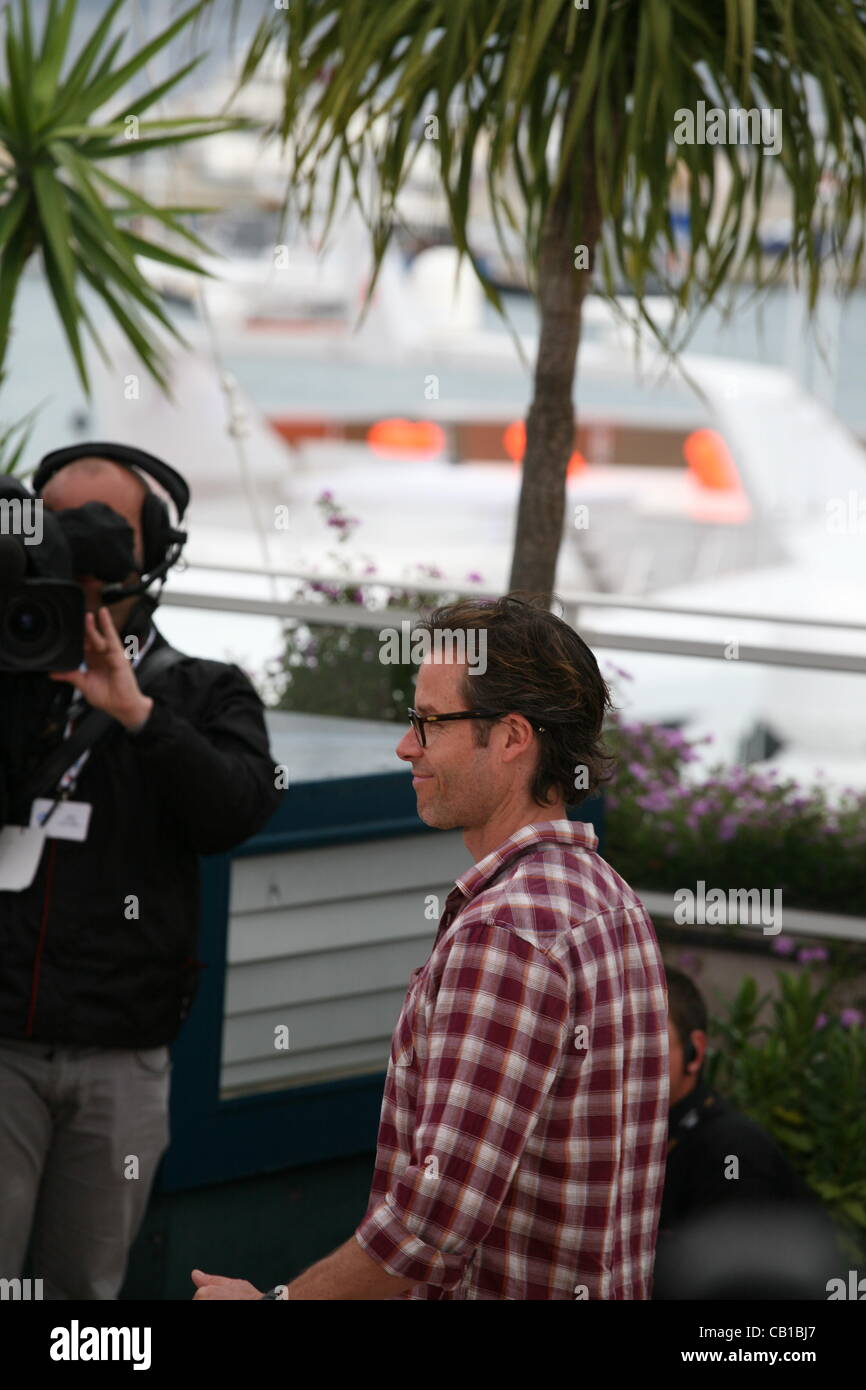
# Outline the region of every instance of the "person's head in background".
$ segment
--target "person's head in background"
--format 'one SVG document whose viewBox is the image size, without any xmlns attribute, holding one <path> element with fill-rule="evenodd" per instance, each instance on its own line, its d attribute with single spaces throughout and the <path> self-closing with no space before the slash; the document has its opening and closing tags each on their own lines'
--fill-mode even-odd
<svg viewBox="0 0 866 1390">
<path fill-rule="evenodd" d="M 111 460 L 95 457 L 72 460 L 47 481 L 41 493 L 49 510 L 56 511 L 79 507 L 90 501 L 100 501 L 109 506 L 129 523 L 134 535 L 134 568 L 122 580 L 125 587 L 140 580 L 144 562 L 144 546 L 141 525 L 142 505 L 150 489 L 140 474 Z M 99 608 L 106 581 L 92 575 L 75 575 L 76 581 L 84 591 L 86 612 L 94 612 Z M 133 610 L 139 601 L 137 595 L 114 602 L 108 608 L 117 632 L 122 633 Z"/>
<path fill-rule="evenodd" d="M 669 1004 L 668 1021 L 670 1081 L 670 1106 L 672 1107 L 694 1090 L 699 1081 L 708 1043 L 706 1006 L 702 996 L 691 978 L 676 968 L 666 967 Z"/>
</svg>

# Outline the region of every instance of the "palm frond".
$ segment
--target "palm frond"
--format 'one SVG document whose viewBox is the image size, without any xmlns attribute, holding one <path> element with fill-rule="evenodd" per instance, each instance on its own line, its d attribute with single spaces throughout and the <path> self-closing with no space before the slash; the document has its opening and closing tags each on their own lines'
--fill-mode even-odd
<svg viewBox="0 0 866 1390">
<path fill-rule="evenodd" d="M 116 62 L 125 37 L 112 31 L 124 0 L 112 0 L 75 54 L 70 51 L 78 0 L 49 0 L 39 40 L 30 31 L 29 0 L 17 0 L 5 10 L 6 80 L 0 82 L 0 140 L 8 157 L 0 185 L 0 376 L 7 347 L 15 291 L 26 260 L 40 250 L 49 286 L 84 391 L 90 391 L 81 339 L 83 330 L 102 348 L 81 296 L 82 285 L 91 286 L 160 384 L 166 383 L 158 337 L 150 337 L 152 328 L 165 329 L 179 337 L 137 262 L 145 255 L 196 273 L 206 273 L 192 257 L 181 255 L 171 244 L 180 240 L 201 253 L 209 249 L 183 222 L 194 210 L 160 208 L 111 175 L 101 165 L 122 156 L 133 160 L 154 150 L 167 149 L 253 124 L 223 115 L 141 120 L 141 116 L 194 70 L 200 59 L 193 59 L 133 101 L 138 139 L 126 139 L 126 114 L 95 121 L 94 114 L 144 71 L 146 63 L 204 11 L 207 0 L 197 0 L 127 61 Z M 143 218 L 157 222 L 168 243 L 164 245 L 126 229 L 123 223 Z"/>
</svg>

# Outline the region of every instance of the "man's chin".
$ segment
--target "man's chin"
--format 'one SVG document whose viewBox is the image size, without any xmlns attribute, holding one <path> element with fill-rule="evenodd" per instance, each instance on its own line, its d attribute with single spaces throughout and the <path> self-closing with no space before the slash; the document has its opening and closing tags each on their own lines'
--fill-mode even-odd
<svg viewBox="0 0 866 1390">
<path fill-rule="evenodd" d="M 423 822 L 432 828 L 447 830 L 462 828 L 461 822 L 445 809 L 435 805 L 425 805 L 417 804 L 417 815 Z"/>
</svg>

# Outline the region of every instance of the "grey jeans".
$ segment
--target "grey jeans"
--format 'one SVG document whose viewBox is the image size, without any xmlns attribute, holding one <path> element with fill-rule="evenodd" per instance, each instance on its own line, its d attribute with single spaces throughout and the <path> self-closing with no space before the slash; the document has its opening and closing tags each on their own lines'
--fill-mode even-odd
<svg viewBox="0 0 866 1390">
<path fill-rule="evenodd" d="M 141 1051 L 49 1044 L 0 1038 L 0 1278 L 20 1278 L 29 1244 L 32 1279 L 42 1279 L 45 1299 L 116 1300 L 125 1276 L 129 1250 L 142 1223 L 157 1165 L 168 1144 L 168 1100 L 171 1064 L 167 1046 Z"/>
</svg>

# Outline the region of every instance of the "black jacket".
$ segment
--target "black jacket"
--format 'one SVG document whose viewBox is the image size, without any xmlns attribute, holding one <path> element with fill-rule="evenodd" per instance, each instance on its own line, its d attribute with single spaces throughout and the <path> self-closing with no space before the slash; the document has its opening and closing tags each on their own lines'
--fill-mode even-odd
<svg viewBox="0 0 866 1390">
<path fill-rule="evenodd" d="M 765 1130 L 700 1081 L 694 1089 L 669 1110 L 669 1137 L 665 1181 L 659 1224 L 659 1233 L 675 1229 L 719 1204 L 757 1203 L 780 1201 L 812 1204 L 817 1201 L 812 1191 L 792 1168 L 778 1144 Z M 729 1154 L 739 1159 L 739 1175 L 735 1178 L 725 1176 Z"/>
<path fill-rule="evenodd" d="M 818 1264 L 835 1242 L 832 1225 L 815 1192 L 792 1167 L 778 1144 L 763 1128 L 701 1082 L 670 1109 L 667 1165 L 656 1248 L 653 1299 L 709 1298 L 707 1291 L 695 1293 L 696 1279 L 703 1289 L 716 1278 L 722 1285 L 731 1275 L 719 1232 L 773 1231 L 774 1212 L 787 1230 L 801 1231 L 798 1239 L 808 1246 Z M 782 1288 L 789 1273 L 795 1288 L 800 1275 L 795 1264 L 786 1275 L 783 1253 L 777 1266 L 773 1265 L 774 1253 L 770 1247 L 760 1259 L 753 1248 L 745 1252 L 736 1276 L 737 1298 L 770 1297 L 776 1294 L 743 1292 L 753 1279 Z M 726 1177 L 732 1155 L 738 1159 L 738 1177 Z M 694 1243 L 696 1233 L 702 1250 L 697 1265 Z M 790 1297 L 812 1297 L 812 1293 L 801 1292 Z M 734 1297 L 730 1292 L 711 1296 Z"/>
<path fill-rule="evenodd" d="M 260 697 L 238 666 L 186 656 L 154 677 L 148 691 L 155 703 L 143 729 L 133 735 L 115 722 L 93 748 L 71 797 L 93 805 L 86 841 L 47 839 L 33 884 L 23 892 L 0 892 L 0 1037 L 70 1044 L 145 1049 L 173 1041 L 194 997 L 200 966 L 195 957 L 200 894 L 197 856 L 225 851 L 248 839 L 266 823 L 280 802 Z M 167 644 L 157 630 L 153 651 Z"/>
</svg>

